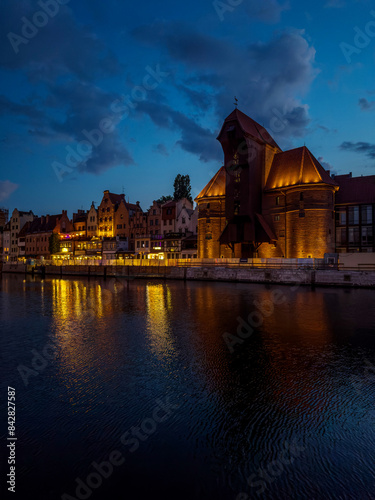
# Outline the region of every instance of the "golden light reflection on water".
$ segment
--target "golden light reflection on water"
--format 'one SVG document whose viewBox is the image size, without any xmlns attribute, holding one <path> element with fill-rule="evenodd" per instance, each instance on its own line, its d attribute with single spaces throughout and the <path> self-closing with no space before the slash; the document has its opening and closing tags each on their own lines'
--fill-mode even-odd
<svg viewBox="0 0 375 500">
<path fill-rule="evenodd" d="M 112 319 L 117 290 L 113 287 L 111 282 L 106 283 L 88 282 L 78 280 L 52 279 L 52 311 L 53 321 L 52 325 L 58 349 L 57 368 L 61 382 L 66 388 L 70 396 L 69 401 L 73 406 L 84 400 L 88 412 L 98 392 L 102 391 L 102 377 L 111 377 L 117 366 L 121 362 L 118 355 L 120 351 L 115 339 L 113 329 L 107 325 Z"/>
<path fill-rule="evenodd" d="M 147 333 L 150 343 L 150 348 L 154 355 L 160 360 L 171 357 L 176 354 L 174 342 L 172 335 L 170 323 L 170 316 L 172 312 L 172 295 L 169 286 L 164 284 L 148 284 L 146 290 L 147 318 Z"/>
<path fill-rule="evenodd" d="M 267 374 L 273 382 L 274 392 L 274 401 L 291 409 L 304 409 L 307 413 L 315 404 L 317 390 L 327 383 L 329 386 L 329 376 L 325 377 L 324 370 L 325 363 L 330 364 L 331 343 L 333 336 L 332 314 L 326 302 L 324 293 L 317 294 L 306 289 L 295 293 L 282 304 L 275 306 L 275 311 L 269 316 L 264 318 L 262 329 L 263 348 L 267 356 Z M 258 303 L 264 303 L 272 298 L 269 289 L 258 292 Z M 321 361 L 318 369 L 313 369 L 311 363 L 316 364 L 317 359 Z M 300 356 L 302 347 L 304 355 Z"/>
</svg>

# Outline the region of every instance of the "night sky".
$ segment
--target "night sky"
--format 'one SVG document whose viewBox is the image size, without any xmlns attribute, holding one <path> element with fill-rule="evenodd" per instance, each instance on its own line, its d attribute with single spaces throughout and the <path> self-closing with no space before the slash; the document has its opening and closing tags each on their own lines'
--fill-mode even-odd
<svg viewBox="0 0 375 500">
<path fill-rule="evenodd" d="M 288 0 L 156 1 L 129 2 L 117 0 L 59 0 L 64 6 L 52 0 L 30 1 L 1 0 L 0 25 L 1 40 L 0 141 L 1 155 L 0 206 L 34 211 L 38 215 L 90 207 L 91 201 L 100 202 L 104 188 L 125 195 L 132 202 L 139 200 L 144 211 L 161 195 L 172 194 L 174 177 L 179 173 L 190 175 L 193 196 L 197 195 L 222 164 L 222 152 L 216 137 L 223 121 L 234 108 L 234 95 L 238 98 L 240 109 L 266 127 L 283 149 L 306 145 L 325 167 L 335 173 L 374 174 L 375 143 L 374 132 L 375 104 L 375 6 L 366 0 L 324 0 L 312 1 Z"/>
</svg>

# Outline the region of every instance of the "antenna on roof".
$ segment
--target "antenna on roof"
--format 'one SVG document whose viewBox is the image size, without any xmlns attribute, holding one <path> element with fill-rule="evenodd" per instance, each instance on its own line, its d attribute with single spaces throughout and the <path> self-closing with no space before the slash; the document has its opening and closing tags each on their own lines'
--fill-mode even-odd
<svg viewBox="0 0 375 500">
<path fill-rule="evenodd" d="M 235 103 L 234 104 L 237 109 L 238 106 L 238 99 L 235 97 L 237 96 L 234 97 Z"/>
</svg>

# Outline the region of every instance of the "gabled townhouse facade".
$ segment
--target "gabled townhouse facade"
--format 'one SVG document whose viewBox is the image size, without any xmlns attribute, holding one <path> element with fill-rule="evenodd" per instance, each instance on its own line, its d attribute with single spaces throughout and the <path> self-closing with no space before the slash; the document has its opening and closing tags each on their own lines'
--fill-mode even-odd
<svg viewBox="0 0 375 500">
<path fill-rule="evenodd" d="M 27 230 L 25 238 L 25 258 L 48 259 L 51 257 L 50 246 L 50 239 L 51 235 L 56 234 L 59 239 L 65 239 L 74 229 L 72 222 L 68 218 L 66 210 L 63 210 L 61 214 L 55 215 L 49 215 L 38 217 L 33 220 Z"/>
<path fill-rule="evenodd" d="M 10 219 L 10 228 L 11 232 L 10 239 L 10 262 L 17 262 L 19 253 L 18 240 L 18 235 L 24 225 L 28 222 L 32 221 L 35 216 L 31 210 L 27 212 L 23 211 L 19 211 L 18 209 L 14 209 Z"/>
</svg>

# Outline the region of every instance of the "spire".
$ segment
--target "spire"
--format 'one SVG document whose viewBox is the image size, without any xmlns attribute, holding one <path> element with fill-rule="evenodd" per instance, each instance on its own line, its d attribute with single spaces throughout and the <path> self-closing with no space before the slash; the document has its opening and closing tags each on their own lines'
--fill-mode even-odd
<svg viewBox="0 0 375 500">
<path fill-rule="evenodd" d="M 235 97 L 237 96 L 234 97 L 235 103 L 234 104 L 237 109 L 238 106 L 238 99 Z"/>
</svg>

